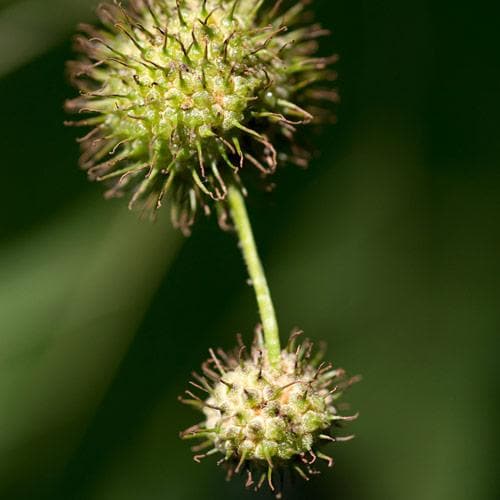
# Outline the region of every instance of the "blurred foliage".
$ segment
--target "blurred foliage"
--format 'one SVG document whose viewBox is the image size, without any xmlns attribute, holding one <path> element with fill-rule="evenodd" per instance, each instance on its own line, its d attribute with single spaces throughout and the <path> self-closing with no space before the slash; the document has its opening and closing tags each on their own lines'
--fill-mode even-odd
<svg viewBox="0 0 500 500">
<path fill-rule="evenodd" d="M 500 185 L 498 128 L 500 67 L 495 19 L 479 5 L 462 2 L 317 2 L 318 18 L 335 32 L 330 49 L 341 52 L 339 125 L 327 129 L 318 140 L 320 155 L 307 172 L 285 169 L 273 194 L 252 193 L 250 207 L 284 333 L 299 324 L 311 338 L 328 340 L 332 360 L 365 378 L 347 398 L 361 413 L 355 442 L 333 448 L 337 466 L 306 486 L 295 483 L 288 498 L 334 498 L 358 500 L 494 500 L 500 495 L 497 421 L 500 417 L 498 343 L 500 320 Z M 1 132 L 4 187 L 0 203 L 0 499 L 189 500 L 223 496 L 229 499 L 252 498 L 236 481 L 227 485 L 213 463 L 193 464 L 188 447 L 178 439 L 177 432 L 196 420 L 196 415 L 176 402 L 192 369 L 198 366 L 210 345 L 232 346 L 237 331 L 249 337 L 257 320 L 255 306 L 233 236 L 219 231 L 213 218 L 200 222 L 191 238 L 182 241 L 163 216 L 154 226 L 136 220 L 120 202 L 104 202 L 78 169 L 74 131 L 63 128 L 62 100 L 73 93 L 64 80 L 64 62 L 70 54 L 69 36 L 76 22 L 91 17 L 91 0 L 5 0 L 0 3 L 0 94 L 3 99 Z"/>
</svg>

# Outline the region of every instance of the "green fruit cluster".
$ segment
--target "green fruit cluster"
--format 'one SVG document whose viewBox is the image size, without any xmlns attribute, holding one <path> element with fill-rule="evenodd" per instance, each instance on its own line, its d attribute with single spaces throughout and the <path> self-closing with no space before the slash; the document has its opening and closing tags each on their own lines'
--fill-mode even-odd
<svg viewBox="0 0 500 500">
<path fill-rule="evenodd" d="M 219 349 L 217 354 L 211 350 L 211 358 L 203 366 L 203 375 L 197 375 L 191 384 L 209 395 L 204 400 L 187 390 L 188 399 L 182 401 L 200 408 L 206 417 L 202 423 L 189 429 L 181 435 L 185 438 L 200 438 L 203 444 L 195 450 L 210 449 L 206 454 L 194 456 L 196 460 L 212 454 L 222 454 L 221 463 L 226 464 L 230 475 L 241 472 L 247 472 L 247 486 L 261 486 L 266 479 L 273 490 L 278 491 L 279 476 L 284 469 L 293 469 L 305 479 L 317 471 L 312 467 L 318 458 L 326 460 L 331 467 L 334 461 L 320 450 L 323 443 L 349 440 L 352 436 L 338 437 L 336 430 L 340 423 L 357 418 L 340 416 L 336 403 L 344 389 L 354 381 L 346 379 L 344 370 L 320 362 L 321 356 L 312 356 L 312 344 L 307 341 L 295 348 L 295 335 L 283 351 L 278 366 L 270 365 L 263 342 L 258 336 L 248 357 L 245 348 L 241 348 L 230 356 Z"/>
<path fill-rule="evenodd" d="M 308 156 L 294 141 L 296 127 L 313 120 L 314 101 L 336 100 L 336 93 L 322 84 L 335 76 L 327 67 L 335 58 L 315 57 L 318 37 L 327 33 L 317 25 L 303 25 L 305 2 L 269 2 L 261 0 L 130 0 L 126 5 L 106 3 L 97 8 L 101 26 L 82 25 L 75 42 L 80 58 L 68 64 L 71 80 L 80 91 L 80 96 L 67 102 L 67 110 L 90 115 L 84 119 L 67 123 L 92 128 L 80 141 L 82 149 L 81 165 L 93 180 L 105 181 L 108 186 L 107 197 L 130 196 L 130 207 L 138 206 L 145 214 L 153 215 L 167 195 L 170 199 L 174 223 L 188 231 L 199 208 L 208 214 L 214 202 L 225 200 L 229 182 L 242 187 L 240 175 L 244 167 L 250 166 L 265 177 L 273 173 L 279 163 L 307 164 Z"/>
</svg>

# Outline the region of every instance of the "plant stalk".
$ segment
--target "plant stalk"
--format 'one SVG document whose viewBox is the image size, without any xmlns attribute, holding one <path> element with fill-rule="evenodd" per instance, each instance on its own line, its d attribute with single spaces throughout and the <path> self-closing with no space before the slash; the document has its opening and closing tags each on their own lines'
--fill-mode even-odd
<svg viewBox="0 0 500 500">
<path fill-rule="evenodd" d="M 230 186 L 228 193 L 228 203 L 230 208 L 231 214 L 238 236 L 242 252 L 255 293 L 264 334 L 264 341 L 269 361 L 272 366 L 277 366 L 280 360 L 281 347 L 280 346 L 279 331 L 275 311 L 267 281 L 258 253 L 251 225 L 243 196 L 240 190 L 234 186 Z"/>
</svg>

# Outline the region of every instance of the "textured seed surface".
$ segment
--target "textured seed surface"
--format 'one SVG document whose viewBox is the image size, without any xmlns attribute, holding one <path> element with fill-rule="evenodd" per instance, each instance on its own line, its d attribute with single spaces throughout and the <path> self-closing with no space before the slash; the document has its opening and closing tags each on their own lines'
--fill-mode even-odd
<svg viewBox="0 0 500 500">
<path fill-rule="evenodd" d="M 182 438 L 201 438 L 202 446 L 194 450 L 209 449 L 207 453 L 194 457 L 198 460 L 212 454 L 219 454 L 230 475 L 245 472 L 252 485 L 264 474 L 271 489 L 279 491 L 280 476 L 285 469 L 291 469 L 306 479 L 318 472 L 312 465 L 319 459 L 326 460 L 331 467 L 333 460 L 322 452 L 322 447 L 328 443 L 348 440 L 353 436 L 339 436 L 338 431 L 341 424 L 358 416 L 340 416 L 337 402 L 345 389 L 353 383 L 356 379 L 347 379 L 343 370 L 321 362 L 321 355 L 312 355 L 312 343 L 306 341 L 296 349 L 294 336 L 286 349 L 282 351 L 280 363 L 274 368 L 267 362 L 265 348 L 258 336 L 250 353 L 247 357 L 243 348 L 229 355 L 220 350 L 216 354 L 211 350 L 211 357 L 203 366 L 203 375 L 196 375 L 192 384 L 209 396 L 204 399 L 187 390 L 189 398 L 181 400 L 202 410 L 205 418 L 203 422 L 182 433 Z"/>
<path fill-rule="evenodd" d="M 327 33 L 317 25 L 303 25 L 305 1 L 266 2 L 250 0 L 133 0 L 123 5 L 106 3 L 98 7 L 100 26 L 82 25 L 74 43 L 81 58 L 69 64 L 71 79 L 81 92 L 80 96 L 67 102 L 67 110 L 90 115 L 85 119 L 70 123 L 94 128 L 80 140 L 82 148 L 81 164 L 92 179 L 105 181 L 109 185 L 108 197 L 129 196 L 131 207 L 135 206 L 152 215 L 167 195 L 172 200 L 173 218 L 176 224 L 186 229 L 191 225 L 199 206 L 208 213 L 214 201 L 224 201 L 228 183 L 239 183 L 242 168 L 256 169 L 263 177 L 273 173 L 279 163 L 292 162 L 303 166 L 307 164 L 308 154 L 293 141 L 297 126 L 309 122 L 325 108 L 320 101 L 337 99 L 327 82 L 335 77 L 327 67 L 335 59 L 315 57 L 317 38 Z"/>
</svg>

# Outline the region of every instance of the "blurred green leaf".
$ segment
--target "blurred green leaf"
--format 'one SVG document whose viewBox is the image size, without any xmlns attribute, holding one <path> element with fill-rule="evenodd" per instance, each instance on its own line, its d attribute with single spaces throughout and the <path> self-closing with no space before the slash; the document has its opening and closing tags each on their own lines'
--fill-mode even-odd
<svg viewBox="0 0 500 500">
<path fill-rule="evenodd" d="M 89 18 L 92 12 L 92 7 L 96 4 L 96 0 L 22 0 L 5 5 L 0 11 L 0 77 L 17 69 L 47 51 L 71 33 L 77 23 Z"/>
<path fill-rule="evenodd" d="M 0 485 L 15 481 L 17 476 L 28 477 L 31 470 L 45 470 L 48 475 L 58 472 L 78 442 L 85 427 L 110 382 L 149 303 L 177 249 L 179 239 L 164 220 L 155 226 L 139 222 L 120 205 L 114 206 L 88 197 L 49 225 L 2 249 L 0 256 L 0 316 L 2 320 L 2 333 L 0 337 Z M 57 447 L 48 436 L 58 428 Z"/>
</svg>

